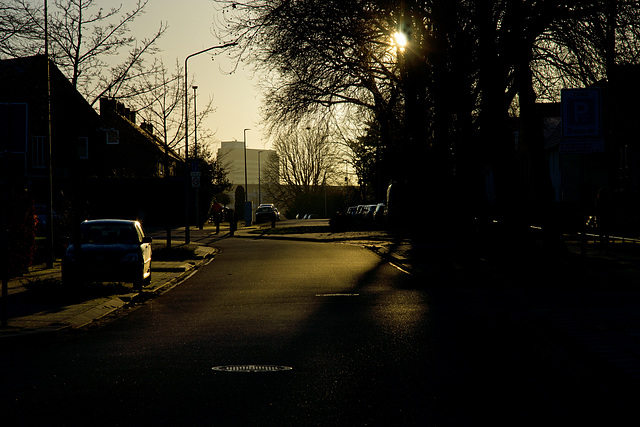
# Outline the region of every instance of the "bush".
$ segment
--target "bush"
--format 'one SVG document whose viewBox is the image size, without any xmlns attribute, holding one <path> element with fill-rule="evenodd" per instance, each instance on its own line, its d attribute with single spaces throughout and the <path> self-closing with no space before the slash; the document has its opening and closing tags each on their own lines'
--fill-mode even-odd
<svg viewBox="0 0 640 427">
<path fill-rule="evenodd" d="M 10 243 L 8 250 L 8 269 L 9 277 L 15 277 L 27 272 L 32 263 L 36 248 L 36 229 L 37 217 L 35 214 L 33 201 L 25 196 L 9 197 L 7 213 L 7 236 Z"/>
</svg>

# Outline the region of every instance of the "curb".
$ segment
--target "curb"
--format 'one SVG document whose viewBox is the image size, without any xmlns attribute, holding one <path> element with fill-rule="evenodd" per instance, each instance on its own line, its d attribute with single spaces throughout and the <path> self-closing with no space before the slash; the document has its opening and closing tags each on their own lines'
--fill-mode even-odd
<svg viewBox="0 0 640 427">
<path fill-rule="evenodd" d="M 55 336 L 69 330 L 75 330 L 84 328 L 109 315 L 118 310 L 139 304 L 177 285 L 217 255 L 218 250 L 214 248 L 208 248 L 201 258 L 187 261 L 183 263 L 178 267 L 168 267 L 155 270 L 167 273 L 180 273 L 163 283 L 159 283 L 151 289 L 116 295 L 106 298 L 97 298 L 86 304 L 93 306 L 76 315 L 72 315 L 62 323 L 52 323 L 45 326 L 30 328 L 9 326 L 0 330 L 0 341 L 24 341 L 37 337 Z M 82 304 L 66 306 L 73 307 Z"/>
</svg>

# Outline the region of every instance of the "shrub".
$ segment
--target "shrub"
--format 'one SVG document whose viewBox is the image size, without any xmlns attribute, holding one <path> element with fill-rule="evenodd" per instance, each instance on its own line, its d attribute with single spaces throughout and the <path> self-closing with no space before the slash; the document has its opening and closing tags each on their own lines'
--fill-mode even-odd
<svg viewBox="0 0 640 427">
<path fill-rule="evenodd" d="M 28 268 L 32 265 L 33 259 L 36 249 L 36 229 L 37 217 L 35 214 L 33 200 L 25 196 L 15 196 L 9 198 L 7 213 L 8 259 L 8 272 L 10 277 L 18 276 L 28 271 Z"/>
</svg>

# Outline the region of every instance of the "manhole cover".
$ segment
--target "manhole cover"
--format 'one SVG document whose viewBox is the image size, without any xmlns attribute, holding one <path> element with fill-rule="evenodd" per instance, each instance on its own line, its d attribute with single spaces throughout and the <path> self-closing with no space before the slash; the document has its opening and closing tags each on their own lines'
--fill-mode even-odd
<svg viewBox="0 0 640 427">
<path fill-rule="evenodd" d="M 359 296 L 359 294 L 357 293 L 327 293 L 325 294 L 316 294 L 316 297 L 352 297 Z"/>
<path fill-rule="evenodd" d="M 275 372 L 292 370 L 294 368 L 288 366 L 268 365 L 227 365 L 223 366 L 216 366 L 211 369 L 215 371 L 232 372 Z"/>
</svg>

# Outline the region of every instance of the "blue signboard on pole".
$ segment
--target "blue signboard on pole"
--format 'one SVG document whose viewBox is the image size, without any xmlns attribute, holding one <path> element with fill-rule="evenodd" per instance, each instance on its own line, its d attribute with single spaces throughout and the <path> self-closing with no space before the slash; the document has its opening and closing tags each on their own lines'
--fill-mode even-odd
<svg viewBox="0 0 640 427">
<path fill-rule="evenodd" d="M 601 92 L 599 88 L 586 88 L 582 89 L 564 89 L 562 92 L 562 142 L 560 146 L 561 152 L 584 153 L 600 152 L 604 151 L 604 141 L 602 128 L 601 105 Z"/>
</svg>

